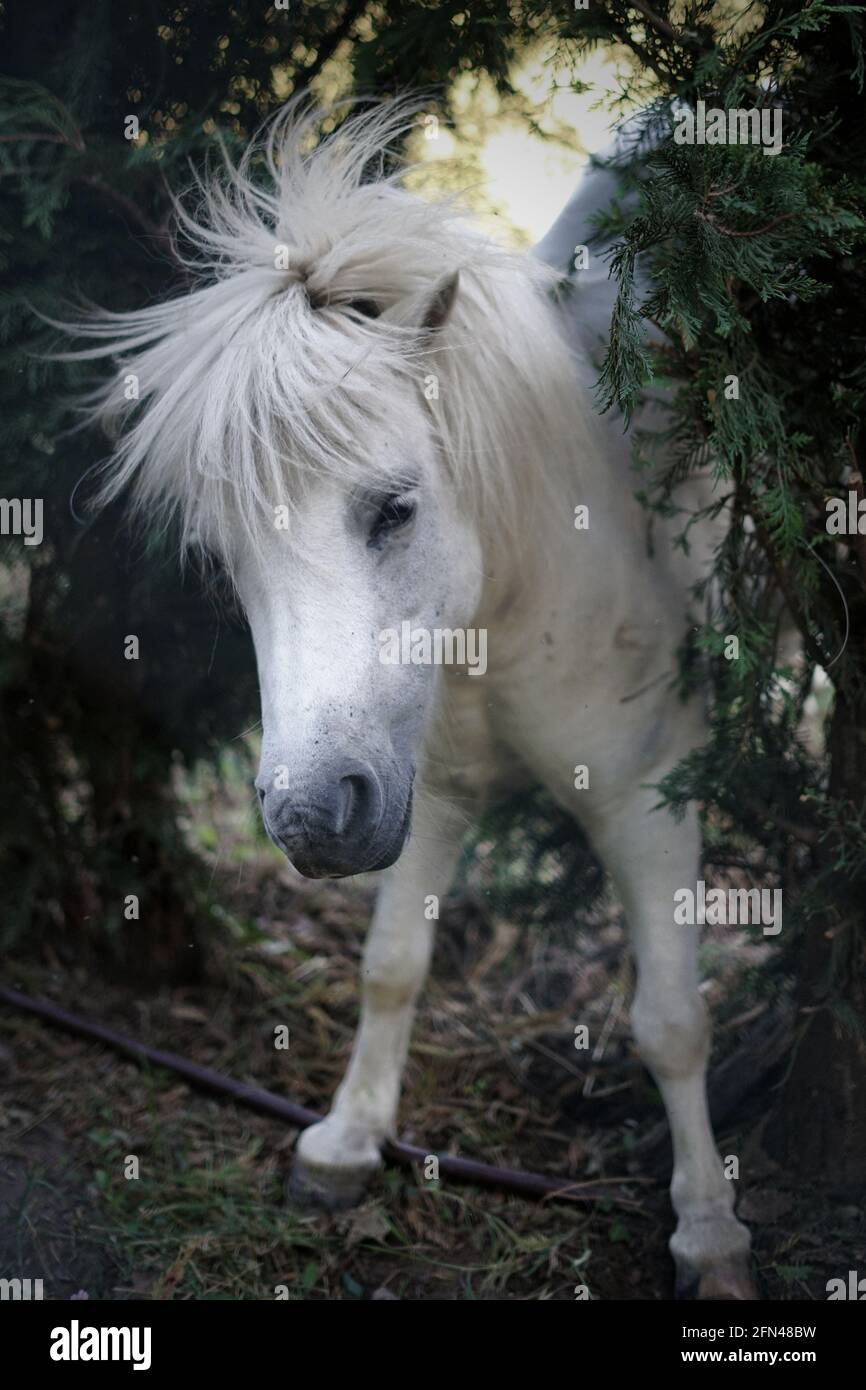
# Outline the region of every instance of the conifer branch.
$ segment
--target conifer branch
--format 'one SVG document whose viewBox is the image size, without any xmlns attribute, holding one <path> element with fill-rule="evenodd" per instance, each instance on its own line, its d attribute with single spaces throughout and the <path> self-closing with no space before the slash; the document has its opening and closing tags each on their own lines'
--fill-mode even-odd
<svg viewBox="0 0 866 1390">
<path fill-rule="evenodd" d="M 695 213 L 696 217 L 712 226 L 713 230 L 724 236 L 735 238 L 750 239 L 764 234 L 774 229 L 780 225 L 802 215 L 798 210 L 781 215 L 760 227 L 750 231 L 739 231 L 726 227 L 717 220 L 714 215 L 699 209 Z"/>
<path fill-rule="evenodd" d="M 330 34 L 320 44 L 313 63 L 299 74 L 303 79 L 304 85 L 308 87 L 319 74 L 325 65 L 334 55 L 338 47 L 349 35 L 356 21 L 361 17 L 367 6 L 367 0 L 353 0 L 353 3 L 349 3 L 341 19 Z"/>
<path fill-rule="evenodd" d="M 632 0 L 632 8 L 636 9 L 653 28 L 669 41 L 680 44 L 689 44 L 693 42 L 692 38 L 678 30 L 666 20 L 659 16 L 640 0 Z"/>
<path fill-rule="evenodd" d="M 187 267 L 178 255 L 167 222 L 159 223 L 150 218 L 132 198 L 107 183 L 97 175 L 89 174 L 79 174 L 73 176 L 71 181 L 88 187 L 125 214 L 140 230 L 144 235 L 156 243 L 162 251 L 183 273 L 185 278 L 189 279 L 189 272 Z"/>
<path fill-rule="evenodd" d="M 77 140 L 72 140 L 61 134 L 33 132 L 17 132 L 0 136 L 0 143 L 11 143 L 19 141 L 29 141 L 58 144 L 66 146 L 82 153 L 85 148 L 83 141 L 79 135 Z"/>
</svg>

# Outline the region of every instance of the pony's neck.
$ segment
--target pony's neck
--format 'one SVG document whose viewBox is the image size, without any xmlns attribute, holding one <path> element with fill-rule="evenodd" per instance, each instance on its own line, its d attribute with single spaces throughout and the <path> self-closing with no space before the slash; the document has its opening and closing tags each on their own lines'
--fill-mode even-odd
<svg viewBox="0 0 866 1390">
<path fill-rule="evenodd" d="M 609 452 L 584 384 L 587 370 L 566 338 L 561 318 L 547 291 L 550 273 L 528 256 L 512 262 L 509 275 L 478 272 L 462 277 L 453 326 L 449 323 L 433 366 L 439 378 L 439 399 L 433 409 L 460 499 L 475 522 L 484 555 L 485 586 L 479 612 L 492 618 L 520 607 L 522 595 L 555 589 L 557 572 L 574 556 L 574 507 L 591 503 L 610 514 L 620 506 L 621 470 L 608 470 L 602 460 Z"/>
</svg>

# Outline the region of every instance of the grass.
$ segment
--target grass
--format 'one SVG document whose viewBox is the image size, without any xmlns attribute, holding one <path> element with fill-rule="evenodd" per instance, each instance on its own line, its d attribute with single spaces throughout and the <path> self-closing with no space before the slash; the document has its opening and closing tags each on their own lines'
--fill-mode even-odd
<svg viewBox="0 0 866 1390">
<path fill-rule="evenodd" d="M 467 875 L 473 896 L 449 903 L 443 912 L 432 979 L 424 995 L 406 1077 L 399 1136 L 424 1147 L 573 1179 L 616 1179 L 633 1206 L 537 1203 L 398 1170 L 385 1170 L 360 1208 L 338 1216 L 297 1211 L 283 1195 L 296 1133 L 278 1123 L 194 1092 L 174 1076 L 144 1070 L 105 1049 L 55 1032 L 25 1015 L 0 1011 L 0 1060 L 7 1100 L 0 1114 L 0 1274 L 43 1277 L 49 1298 L 255 1299 L 572 1300 L 580 1285 L 594 1298 L 665 1299 L 672 1296 L 672 1271 L 665 1244 L 671 1228 L 665 1159 L 646 1144 L 663 1117 L 658 1095 L 634 1054 L 627 1022 L 631 975 L 618 905 L 603 897 L 558 923 L 519 920 L 486 894 L 483 853 Z M 149 1042 L 323 1111 L 345 1067 L 357 1015 L 356 977 L 371 899 L 369 888 L 303 882 L 252 832 L 245 804 L 214 785 L 194 801 L 188 833 L 210 859 L 225 930 L 213 941 L 200 983 L 150 992 L 60 965 L 49 951 L 19 956 L 8 982 L 33 994 L 46 995 Z M 780 1174 L 760 1148 L 760 1120 L 772 1097 L 761 1093 L 738 1111 L 719 1133 L 721 1153 L 742 1155 L 740 1197 L 755 1235 L 758 1271 L 768 1298 L 824 1298 L 826 1279 L 866 1265 L 866 1222 L 857 1207 L 797 1187 L 796 1174 Z M 778 1006 L 784 986 L 772 972 L 772 944 L 720 928 L 704 942 L 705 992 L 716 1016 L 719 1059 L 736 1049 L 746 1020 Z M 607 1021 L 610 1035 L 600 1062 L 574 1049 L 574 1026 L 585 1022 L 594 1041 Z M 274 1048 L 275 1028 L 289 1027 L 289 1049 Z M 139 1176 L 125 1177 L 134 1156 Z"/>
</svg>

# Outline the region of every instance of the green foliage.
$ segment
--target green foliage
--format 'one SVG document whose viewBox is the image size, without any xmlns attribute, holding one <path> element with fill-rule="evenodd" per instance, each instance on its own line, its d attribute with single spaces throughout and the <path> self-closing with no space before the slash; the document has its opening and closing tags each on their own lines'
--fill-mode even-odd
<svg viewBox="0 0 866 1390">
<path fill-rule="evenodd" d="M 0 884 L 5 904 L 2 945 L 48 926 L 60 955 L 91 945 L 102 960 L 156 975 L 195 970 L 201 936 L 210 919 L 206 877 L 178 831 L 173 783 L 176 766 L 211 754 L 254 721 L 256 690 L 249 644 L 239 626 L 204 596 L 196 577 L 179 575 L 171 537 L 155 548 L 127 529 L 119 506 L 94 519 L 87 509 L 89 479 L 108 447 L 106 440 L 69 429 L 76 422 L 70 404 L 91 377 L 81 365 L 48 360 L 60 336 L 41 316 L 60 318 L 87 300 L 118 309 L 151 301 L 176 285 L 179 272 L 167 253 L 168 182 L 187 181 L 189 157 L 202 157 L 211 139 L 198 118 L 174 133 L 182 106 L 155 107 L 175 64 L 156 31 L 154 6 L 142 6 L 129 36 L 108 5 L 12 5 L 4 12 L 4 74 L 0 80 L 0 176 L 6 196 L 0 212 L 0 403 L 5 429 L 1 494 L 44 500 L 44 542 L 29 548 L 13 535 L 0 540 L 0 749 L 6 793 L 0 813 Z M 124 138 L 124 122 L 132 113 L 153 138 L 140 147 Z M 140 920 L 125 920 L 124 899 L 134 893 L 142 900 Z M 233 75 L 213 80 L 212 100 L 227 99 Z M 126 635 L 139 636 L 141 660 L 124 659 Z M 264 19 L 249 41 L 254 49 L 267 27 Z"/>
<path fill-rule="evenodd" d="M 815 995 L 843 991 L 862 974 L 864 957 L 862 820 L 866 767 L 861 752 L 866 703 L 866 568 L 857 538 L 827 535 L 825 499 L 856 489 L 866 450 L 864 375 L 866 356 L 863 253 L 866 228 L 863 7 L 769 0 L 744 7 L 689 3 L 643 9 L 653 41 L 652 103 L 642 117 L 644 132 L 619 162 L 627 198 L 598 222 L 598 237 L 615 237 L 610 263 L 618 284 L 613 333 L 599 382 L 599 405 L 632 414 L 650 386 L 664 389 L 670 417 L 663 432 L 633 432 L 645 505 L 665 516 L 677 515 L 676 489 L 684 480 L 710 471 L 718 485 L 712 503 L 682 516 L 680 543 L 725 500 L 729 522 L 711 579 L 697 591 L 705 619 L 684 656 L 683 681 L 710 675 L 712 693 L 710 741 L 665 780 L 660 797 L 676 810 L 697 799 L 710 837 L 764 848 L 764 871 L 776 872 L 798 902 L 800 923 L 812 921 L 834 946 L 809 958 Z M 782 113 L 783 149 L 769 157 L 755 144 L 676 143 L 679 114 L 701 98 L 709 109 L 775 108 Z M 828 670 L 836 697 L 826 756 L 803 745 L 802 718 L 816 664 Z M 727 659 L 726 636 L 739 638 L 739 659 Z M 640 58 L 640 35 L 634 27 L 632 49 Z M 792 641 L 792 626 L 800 634 L 802 658 Z"/>
<path fill-rule="evenodd" d="M 574 823 L 543 791 L 539 789 L 519 794 L 490 808 L 468 834 L 454 889 L 469 887 L 484 896 L 488 911 L 505 917 L 546 927 L 564 924 L 569 933 L 573 932 L 575 915 L 585 916 L 600 900 L 607 884 L 604 871 L 592 850 L 587 838 Z"/>
</svg>

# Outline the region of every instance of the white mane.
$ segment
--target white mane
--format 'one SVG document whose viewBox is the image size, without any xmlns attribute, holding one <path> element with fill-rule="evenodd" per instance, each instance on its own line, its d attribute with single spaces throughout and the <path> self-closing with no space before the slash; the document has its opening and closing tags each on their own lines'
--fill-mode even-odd
<svg viewBox="0 0 866 1390">
<path fill-rule="evenodd" d="M 109 500 L 131 483 L 134 504 L 148 524 L 162 525 L 178 515 L 185 545 L 201 540 L 229 554 L 228 539 L 239 523 L 254 535 L 273 522 L 275 505 L 290 504 L 309 475 L 325 472 L 352 484 L 386 474 L 387 461 L 365 455 L 364 440 L 374 422 L 405 438 L 410 401 L 431 372 L 438 378 L 439 399 L 429 402 L 455 482 L 486 535 L 519 536 L 526 507 L 554 472 L 574 468 L 587 446 L 587 423 L 570 356 L 546 293 L 553 274 L 533 258 L 504 251 L 467 225 L 452 202 L 433 204 L 403 189 L 400 173 L 385 172 L 386 155 L 416 114 L 405 101 L 351 114 L 330 137 L 314 141 L 320 115 L 294 100 L 239 161 L 197 183 L 198 206 L 175 205 L 179 228 L 193 250 L 184 261 L 199 284 L 179 298 L 128 313 L 99 312 L 75 329 L 96 344 L 73 356 L 117 358 L 117 373 L 88 400 L 88 414 L 101 420 L 119 440 L 105 471 L 100 500 Z M 437 281 L 457 268 L 461 275 L 455 310 L 443 328 L 426 337 L 407 325 L 407 307 L 429 297 Z M 352 305 L 373 300 L 385 315 L 370 319 Z M 139 400 L 124 398 L 129 376 L 137 378 Z"/>
</svg>

